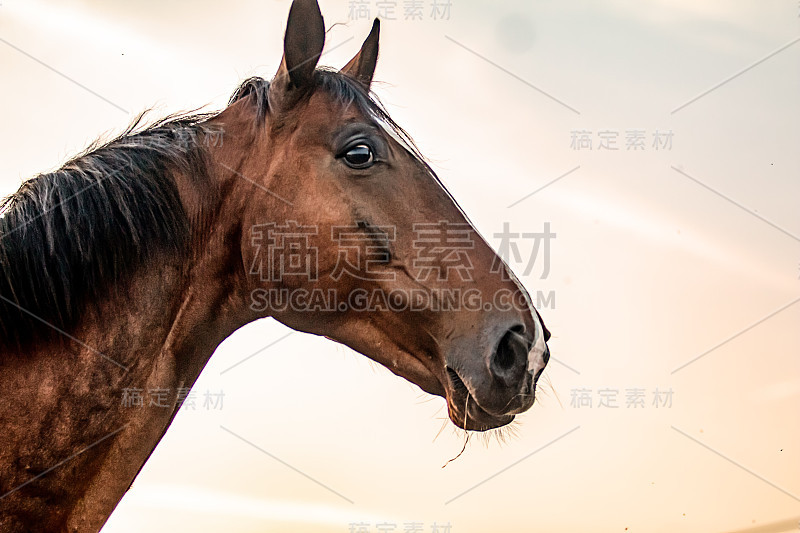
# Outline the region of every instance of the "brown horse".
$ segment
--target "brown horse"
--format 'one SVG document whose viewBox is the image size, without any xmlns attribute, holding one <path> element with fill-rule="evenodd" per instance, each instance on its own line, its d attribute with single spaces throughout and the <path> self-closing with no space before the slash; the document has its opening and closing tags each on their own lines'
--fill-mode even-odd
<svg viewBox="0 0 800 533">
<path fill-rule="evenodd" d="M 407 137 L 369 92 L 378 54 L 378 20 L 359 52 L 340 72 L 316 68 L 324 44 L 325 26 L 316 0 L 296 0 L 290 10 L 281 65 L 272 82 L 250 78 L 236 90 L 227 108 L 217 114 L 171 117 L 147 128 L 133 127 L 111 143 L 93 147 L 55 172 L 33 178 L 0 205 L 0 487 L 0 529 L 4 531 L 96 531 L 101 528 L 165 432 L 182 400 L 217 346 L 237 328 L 268 315 L 291 327 L 344 343 L 432 394 L 445 397 L 451 422 L 464 429 L 482 431 L 505 425 L 533 404 L 536 381 L 548 362 L 547 332 L 524 289 L 476 231 Z M 121 400 L 125 392 L 160 390 L 170 409 L 128 409 Z"/>
</svg>

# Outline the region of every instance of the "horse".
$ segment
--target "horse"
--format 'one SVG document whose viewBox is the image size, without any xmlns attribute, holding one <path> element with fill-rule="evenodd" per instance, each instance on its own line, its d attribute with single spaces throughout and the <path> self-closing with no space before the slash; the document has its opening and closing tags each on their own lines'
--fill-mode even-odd
<svg viewBox="0 0 800 533">
<path fill-rule="evenodd" d="M 318 67 L 326 29 L 316 0 L 294 0 L 288 13 L 282 61 L 272 81 L 252 77 L 239 85 L 222 112 L 174 115 L 146 125 L 141 117 L 115 140 L 96 144 L 55 171 L 28 180 L 0 204 L 0 503 L 0 530 L 94 532 L 102 527 L 164 434 L 181 404 L 180 392 L 190 388 L 218 345 L 239 327 L 268 316 L 296 330 L 322 336 L 354 349 L 430 394 L 444 398 L 451 423 L 468 431 L 485 431 L 505 425 L 533 405 L 537 381 L 549 359 L 548 332 L 523 285 L 475 229 L 402 128 L 395 123 L 370 89 L 378 57 L 380 24 L 377 19 L 358 53 L 340 70 Z M 119 401 L 124 391 L 162 390 L 169 409 L 128 409 Z"/>
</svg>

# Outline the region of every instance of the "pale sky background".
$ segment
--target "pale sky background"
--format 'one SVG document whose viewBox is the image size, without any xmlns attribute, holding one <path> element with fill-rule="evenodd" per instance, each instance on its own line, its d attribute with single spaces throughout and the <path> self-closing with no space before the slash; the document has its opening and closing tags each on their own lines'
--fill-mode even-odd
<svg viewBox="0 0 800 533">
<path fill-rule="evenodd" d="M 383 20 L 377 91 L 392 114 L 413 136 L 479 230 L 490 239 L 508 222 L 512 231 L 541 231 L 546 221 L 554 232 L 550 275 L 542 281 L 540 263 L 522 280 L 531 291 L 556 296 L 540 310 L 554 336 L 540 400 L 516 425 L 516 436 L 503 444 L 473 438 L 462 457 L 441 469 L 463 447 L 463 434 L 442 426 L 445 404 L 348 349 L 317 337 L 295 333 L 268 319 L 239 330 L 218 349 L 195 386 L 197 410 L 183 410 L 102 532 L 348 531 L 352 522 L 395 523 L 401 532 L 407 522 L 452 524 L 451 533 L 506 531 L 780 532 L 796 530 L 800 519 L 800 169 L 800 7 L 795 0 L 734 2 L 695 1 L 503 2 L 452 0 L 449 20 L 433 20 L 426 0 L 422 20 L 403 20 L 403 0 L 397 0 L 396 20 Z M 219 110 L 240 80 L 250 75 L 272 76 L 278 64 L 289 1 L 251 2 L 130 2 L 1 0 L 0 5 L 0 114 L 0 194 L 12 193 L 24 179 L 55 168 L 101 134 L 121 131 L 138 111 L 155 106 L 155 116 L 202 106 Z M 340 67 L 359 49 L 370 21 L 349 19 L 348 1 L 321 1 L 327 27 L 329 48 L 355 37 L 323 58 L 322 64 Z M 593 150 L 571 149 L 571 131 L 591 130 Z M 645 130 L 646 150 L 625 150 L 627 130 Z M 619 132 L 617 152 L 597 149 L 603 129 Z M 645 408 L 626 408 L 626 388 L 645 390 Z M 598 407 L 600 389 L 617 389 L 619 409 Z M 672 149 L 653 149 L 655 131 L 672 131 Z M 203 395 L 222 390 L 223 409 L 203 409 Z M 673 391 L 671 408 L 651 405 L 655 389 Z M 588 389 L 594 405 L 578 408 L 572 401 L 578 389 Z M 578 166 L 572 173 L 512 207 L 508 206 Z M 273 346 L 223 375 L 223 371 L 276 340 Z M 681 109 L 690 100 L 725 81 L 722 85 Z M 520 276 L 526 264 L 511 261 Z M 220 426 L 263 449 L 264 454 Z"/>
</svg>

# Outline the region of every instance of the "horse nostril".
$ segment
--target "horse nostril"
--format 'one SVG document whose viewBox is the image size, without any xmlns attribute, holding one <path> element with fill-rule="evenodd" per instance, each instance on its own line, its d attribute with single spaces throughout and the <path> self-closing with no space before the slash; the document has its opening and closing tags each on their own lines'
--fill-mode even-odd
<svg viewBox="0 0 800 533">
<path fill-rule="evenodd" d="M 502 370 L 507 370 L 512 367 L 516 359 L 516 348 L 518 343 L 515 338 L 518 333 L 511 329 L 504 334 L 499 343 L 494 358 L 494 365 Z"/>
<path fill-rule="evenodd" d="M 503 382 L 508 386 L 513 386 L 518 382 L 526 367 L 527 363 L 527 357 L 530 346 L 529 340 L 524 334 L 524 327 L 519 325 L 509 328 L 500 340 L 490 363 L 490 370 L 495 377 Z"/>
</svg>

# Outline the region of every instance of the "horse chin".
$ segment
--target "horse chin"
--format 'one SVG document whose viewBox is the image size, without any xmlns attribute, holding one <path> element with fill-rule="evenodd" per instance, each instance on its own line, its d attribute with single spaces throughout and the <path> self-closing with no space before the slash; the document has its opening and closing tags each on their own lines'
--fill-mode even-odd
<svg viewBox="0 0 800 533">
<path fill-rule="evenodd" d="M 456 410 L 450 404 L 448 408 L 450 420 L 458 427 L 465 430 L 483 432 L 502 427 L 514 421 L 515 415 L 492 415 L 483 410 L 476 404 L 470 404 L 466 416 Z"/>
<path fill-rule="evenodd" d="M 459 428 L 471 431 L 487 431 L 507 425 L 514 420 L 514 414 L 506 414 L 500 415 L 489 413 L 480 406 L 471 394 L 467 391 L 465 386 L 453 386 L 452 382 L 442 381 L 432 374 L 425 374 L 418 372 L 413 375 L 407 375 L 393 367 L 392 371 L 414 383 L 427 393 L 445 398 L 447 404 L 449 418 Z M 516 413 L 525 410 L 529 406 L 525 406 Z"/>
<path fill-rule="evenodd" d="M 516 416 L 512 414 L 498 415 L 489 413 L 482 408 L 474 399 L 470 393 L 463 389 L 461 390 L 451 390 L 447 398 L 448 414 L 451 421 L 458 427 L 465 430 L 482 432 L 498 428 L 506 425 L 512 422 Z"/>
</svg>

